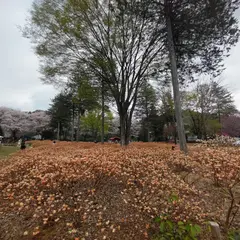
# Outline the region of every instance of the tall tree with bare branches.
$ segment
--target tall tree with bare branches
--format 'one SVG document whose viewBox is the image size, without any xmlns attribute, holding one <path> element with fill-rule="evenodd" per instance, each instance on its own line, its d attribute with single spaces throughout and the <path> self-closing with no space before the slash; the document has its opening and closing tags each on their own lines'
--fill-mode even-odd
<svg viewBox="0 0 240 240">
<path fill-rule="evenodd" d="M 122 2 L 118 0 L 108 1 L 82 0 L 53 1 L 42 0 L 34 2 L 31 13 L 31 17 L 24 30 L 25 36 L 30 38 L 34 42 L 36 53 L 41 58 L 42 62 L 41 68 L 45 82 L 56 83 L 60 78 L 64 79 L 71 70 L 75 68 L 76 64 L 80 64 L 85 67 L 101 81 L 107 86 L 115 100 L 120 118 L 121 136 L 121 145 L 127 145 L 129 141 L 131 121 L 136 103 L 139 88 L 144 80 L 144 76 L 163 47 L 162 34 L 163 27 L 161 19 L 152 22 L 148 15 L 148 7 L 144 1 L 131 0 Z"/>
</svg>

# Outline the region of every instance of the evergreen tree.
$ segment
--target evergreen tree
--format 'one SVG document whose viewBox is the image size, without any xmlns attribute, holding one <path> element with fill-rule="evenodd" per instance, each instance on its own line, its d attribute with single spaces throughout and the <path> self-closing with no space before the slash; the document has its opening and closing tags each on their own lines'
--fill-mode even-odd
<svg viewBox="0 0 240 240">
<path fill-rule="evenodd" d="M 68 132 L 70 128 L 71 124 L 71 120 L 72 102 L 72 95 L 64 92 L 63 92 L 54 97 L 53 101 L 52 99 L 52 103 L 48 111 L 50 118 L 50 125 L 56 132 L 57 130 L 57 136 L 58 140 L 62 136 L 66 137 L 66 132 Z"/>
<path fill-rule="evenodd" d="M 150 131 L 151 127 L 150 118 L 151 113 L 156 110 L 157 101 L 157 97 L 156 92 L 152 85 L 147 81 L 145 81 L 142 85 L 139 91 L 139 94 L 138 99 L 136 105 L 136 109 L 135 114 L 136 116 L 141 118 L 142 122 L 142 132 L 143 130 L 145 136 L 144 139 L 144 140 L 148 142 L 150 138 Z"/>
</svg>

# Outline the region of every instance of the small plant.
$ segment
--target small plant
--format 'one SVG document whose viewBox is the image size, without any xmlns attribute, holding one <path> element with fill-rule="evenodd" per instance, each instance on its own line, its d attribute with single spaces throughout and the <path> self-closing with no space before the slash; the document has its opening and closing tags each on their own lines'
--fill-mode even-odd
<svg viewBox="0 0 240 240">
<path fill-rule="evenodd" d="M 236 231 L 232 230 L 234 231 L 230 231 L 228 235 L 228 240 L 240 240 L 240 231 Z"/>
<path fill-rule="evenodd" d="M 196 240 L 198 235 L 200 234 L 201 230 L 200 226 L 195 224 L 189 223 L 185 223 L 181 221 L 176 222 L 172 222 L 166 215 L 161 217 L 157 217 L 155 220 L 159 225 L 159 233 L 152 239 L 157 240 Z"/>
<path fill-rule="evenodd" d="M 201 229 L 199 225 L 190 223 L 191 222 L 182 222 L 184 221 L 172 222 L 168 214 L 164 214 L 161 216 L 156 218 L 155 220 L 159 225 L 159 231 L 153 240 L 196 240 L 198 235 L 201 233 Z M 174 194 L 173 194 L 168 198 L 168 202 L 171 204 L 175 204 L 174 203 L 179 201 L 179 199 L 178 195 Z"/>
</svg>

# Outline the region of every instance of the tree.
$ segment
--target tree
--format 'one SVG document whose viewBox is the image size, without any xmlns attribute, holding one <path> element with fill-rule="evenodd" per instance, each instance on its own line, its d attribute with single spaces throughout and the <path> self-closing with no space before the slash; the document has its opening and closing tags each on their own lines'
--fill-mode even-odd
<svg viewBox="0 0 240 240">
<path fill-rule="evenodd" d="M 1 126 L 3 129 L 5 134 L 7 134 L 7 133 L 14 139 L 18 138 L 17 137 L 17 133 L 23 132 L 26 129 L 24 128 L 27 124 L 26 120 L 26 117 L 24 120 L 24 114 L 20 111 L 8 108 L 4 108 L 4 107 L 0 109 L 1 113 L 0 112 L 1 120 Z"/>
<path fill-rule="evenodd" d="M 71 121 L 72 101 L 72 95 L 65 92 L 62 92 L 55 96 L 49 109 L 48 112 L 50 116 L 50 126 L 55 130 L 57 130 L 57 137 L 58 141 L 63 135 L 66 139 L 66 133 L 68 129 L 69 131 Z"/>
<path fill-rule="evenodd" d="M 187 148 L 185 139 L 184 126 L 182 119 L 179 88 L 179 79 L 183 82 L 184 78 L 193 79 L 195 73 L 209 73 L 215 76 L 219 74 L 223 68 L 222 61 L 229 51 L 232 45 L 237 43 L 239 34 L 237 20 L 234 14 L 239 5 L 239 0 L 232 1 L 226 0 L 221 0 L 217 1 L 213 0 L 208 1 L 204 0 L 195 1 L 195 0 L 166 0 L 162 1 L 156 1 L 152 2 L 150 18 L 151 16 L 155 22 L 156 16 L 164 16 L 166 28 L 166 52 L 169 56 L 169 62 L 166 63 L 166 72 L 169 73 L 169 67 L 171 71 L 175 108 L 181 150 L 187 152 Z M 145 4 L 150 4 L 147 0 Z"/>
<path fill-rule="evenodd" d="M 84 116 L 82 118 L 82 123 L 81 125 L 84 131 L 89 132 L 91 133 L 92 137 L 96 140 L 101 132 L 102 127 L 102 123 L 101 118 L 102 113 L 100 110 L 96 109 L 89 112 Z M 112 113 L 109 111 L 105 111 L 105 114 L 104 119 L 105 117 L 104 126 L 104 131 L 105 133 L 108 132 L 111 122 L 113 118 Z"/>
<path fill-rule="evenodd" d="M 240 117 L 238 116 L 233 115 L 225 117 L 222 120 L 222 133 L 228 134 L 229 136 L 234 137 L 240 137 Z"/>
<path fill-rule="evenodd" d="M 220 85 L 220 82 L 214 81 L 211 84 L 211 90 L 213 93 L 213 99 L 212 104 L 213 112 L 217 117 L 220 124 L 222 116 L 225 116 L 233 114 L 238 112 L 237 111 L 236 107 L 234 104 L 234 100 L 232 94 L 224 86 Z"/>
<path fill-rule="evenodd" d="M 172 80 L 175 110 L 175 114 L 177 121 L 177 126 L 178 134 L 180 145 L 180 149 L 186 153 L 187 153 L 187 148 L 185 135 L 185 131 L 183 122 L 182 115 L 180 100 L 179 84 L 178 77 L 177 62 L 174 42 L 173 31 L 172 27 L 173 27 L 171 15 L 172 15 L 171 6 L 170 1 L 166 0 L 164 2 L 164 9 L 166 21 L 167 35 L 167 40 L 169 53 L 170 65 Z"/>
<path fill-rule="evenodd" d="M 75 73 L 75 74 L 71 80 L 72 81 L 68 83 L 68 87 L 72 95 L 72 102 L 73 106 L 72 117 L 72 141 L 73 139 L 74 129 L 75 123 L 74 125 L 75 115 L 75 109 L 77 112 L 77 129 L 76 140 L 79 141 L 80 131 L 80 119 L 83 115 L 87 109 L 89 111 L 99 106 L 98 99 L 99 101 L 99 91 L 97 87 L 93 86 L 92 85 L 90 81 L 87 77 L 87 76 L 82 73 L 80 74 L 82 75 L 78 74 Z"/>
<path fill-rule="evenodd" d="M 147 69 L 151 67 L 155 58 L 161 50 L 162 46 L 162 22 L 158 21 L 152 22 L 146 13 L 148 7 L 137 0 L 127 1 L 124 4 L 116 0 L 111 2 L 101 1 L 75 1 L 71 0 L 65 1 L 52 1 L 43 0 L 39 1 L 35 1 L 32 8 L 30 22 L 25 29 L 25 36 L 30 37 L 35 44 L 35 49 L 38 56 L 43 60 L 42 71 L 46 81 L 53 83 L 60 77 L 67 74 L 79 63 L 87 69 L 107 86 L 115 100 L 120 118 L 121 136 L 121 145 L 127 145 L 129 141 L 132 116 L 136 103 L 139 88 L 144 80 L 144 76 Z"/>
<path fill-rule="evenodd" d="M 150 117 L 149 119 L 151 112 L 153 112 L 156 108 L 157 102 L 157 98 L 155 90 L 151 84 L 147 81 L 145 81 L 140 88 L 139 92 L 139 96 L 136 105 L 136 113 L 137 117 L 141 117 L 143 125 L 143 131 L 147 130 L 146 131 L 146 139 L 147 143 L 149 141 L 150 123 Z"/>
<path fill-rule="evenodd" d="M 3 130 L 0 124 L 0 136 L 3 136 L 4 134 Z"/>
<path fill-rule="evenodd" d="M 202 83 L 197 85 L 192 91 L 188 92 L 182 93 L 183 97 L 183 107 L 185 111 L 185 114 L 189 115 L 191 124 L 192 125 L 190 128 L 193 134 L 196 134 L 199 138 L 203 138 L 207 139 L 209 135 L 214 135 L 221 130 L 221 122 L 222 116 L 227 116 L 236 112 L 236 108 L 233 102 L 233 98 L 231 94 L 227 89 L 220 85 L 220 83 L 216 81 L 211 81 L 208 83 Z"/>
<path fill-rule="evenodd" d="M 47 130 L 49 127 L 50 117 L 46 111 L 40 110 L 36 110 L 32 112 L 28 112 L 28 116 L 30 121 L 34 123 L 35 126 L 34 127 L 35 131 L 39 133 L 42 133 L 42 131 Z"/>
<path fill-rule="evenodd" d="M 120 131 L 119 122 L 120 122 L 119 120 L 119 116 L 117 115 L 115 115 L 111 123 L 111 127 L 109 129 L 109 135 L 112 136 L 118 136 L 120 135 Z M 134 125 L 134 120 L 133 123 Z"/>
<path fill-rule="evenodd" d="M 164 127 L 166 123 L 165 121 L 165 117 L 164 115 L 160 115 L 156 112 L 158 111 L 154 111 L 150 113 L 149 120 L 151 128 L 151 136 L 153 141 L 164 141 Z"/>
<path fill-rule="evenodd" d="M 25 112 L 9 108 L 4 107 L 0 107 L 0 125 L 5 135 L 6 136 L 10 136 L 15 140 L 21 135 L 26 134 L 33 135 L 37 133 L 39 133 L 45 129 L 48 128 L 49 122 L 50 120 L 48 115 L 45 111 L 37 110 L 33 112 Z"/>
<path fill-rule="evenodd" d="M 144 117 L 142 120 L 142 125 L 140 133 L 140 140 L 147 141 L 148 139 L 148 130 L 151 132 L 151 139 L 154 141 L 163 141 L 171 138 L 177 141 L 176 121 L 174 107 L 174 101 L 172 97 L 171 89 L 168 87 L 161 87 L 161 89 L 158 93 L 158 97 L 156 97 L 156 90 L 151 88 L 147 91 L 143 91 L 142 93 L 147 92 L 147 99 L 141 97 L 146 95 L 141 95 L 138 104 L 136 110 L 140 110 L 139 115 L 143 115 Z M 160 105 L 158 109 L 156 108 L 157 104 Z M 147 106 L 143 104 L 148 103 Z M 148 117 L 146 119 L 146 112 Z M 147 125 L 149 129 L 146 129 Z"/>
<path fill-rule="evenodd" d="M 65 90 L 56 96 L 53 100 L 49 113 L 51 116 L 51 126 L 55 129 L 57 129 L 57 137 L 59 140 L 61 136 L 65 135 L 64 138 L 66 138 L 66 134 L 71 128 L 71 140 L 74 141 L 76 133 L 76 140 L 79 141 L 80 133 L 80 119 L 86 111 L 90 111 L 99 106 L 98 100 L 99 96 L 99 92 L 97 87 L 92 86 L 91 82 L 83 73 L 78 71 L 72 72 L 72 76 L 66 86 Z"/>
<path fill-rule="evenodd" d="M 176 145 L 177 141 L 177 127 L 175 113 L 175 109 L 174 100 L 172 96 L 172 93 L 169 88 L 165 88 L 167 89 L 163 89 L 161 93 L 161 102 L 162 102 L 160 110 L 162 116 L 164 120 L 164 132 L 165 138 L 169 139 L 169 137 L 172 137 L 172 140 L 173 138 Z"/>
</svg>

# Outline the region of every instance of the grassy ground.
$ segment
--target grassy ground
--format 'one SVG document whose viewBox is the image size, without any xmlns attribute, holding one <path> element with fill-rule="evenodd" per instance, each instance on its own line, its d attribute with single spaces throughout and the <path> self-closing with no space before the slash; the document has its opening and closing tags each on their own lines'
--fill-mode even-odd
<svg viewBox="0 0 240 240">
<path fill-rule="evenodd" d="M 20 149 L 15 146 L 0 146 L 0 159 L 3 158 L 4 158 L 17 151 L 18 149 Z"/>
</svg>

